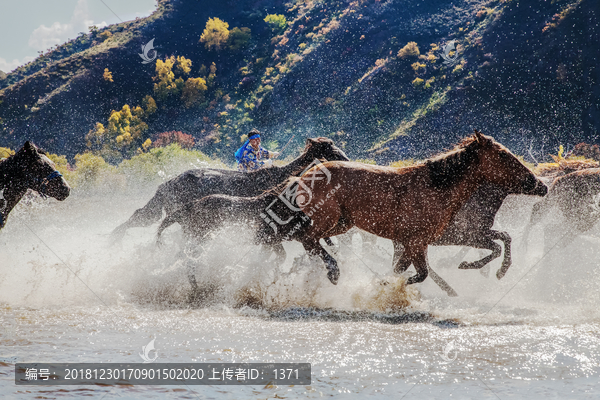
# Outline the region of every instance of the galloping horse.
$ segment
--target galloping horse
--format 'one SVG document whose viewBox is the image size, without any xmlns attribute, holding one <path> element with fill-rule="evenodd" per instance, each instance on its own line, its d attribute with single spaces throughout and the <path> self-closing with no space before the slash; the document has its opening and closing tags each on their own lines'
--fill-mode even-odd
<svg viewBox="0 0 600 400">
<path fill-rule="evenodd" d="M 290 178 L 298 184 L 295 196 L 296 205 L 312 219 L 312 224 L 296 236 L 310 256 L 319 256 L 325 263 L 330 281 L 334 284 L 338 282 L 339 272 L 336 260 L 327 253 L 319 243 L 319 239 L 344 233 L 354 226 L 371 233 L 400 243 L 404 248 L 404 256 L 397 261 L 394 271 L 402 274 L 412 263 L 418 273 L 408 279 L 407 284 L 423 282 L 428 275 L 427 246 L 438 240 L 454 216 L 482 184 L 491 183 L 513 193 L 545 195 L 549 189 L 506 148 L 489 137 L 475 131 L 475 135 L 465 139 L 453 150 L 419 165 L 401 168 L 386 167 L 354 163 L 327 162 L 320 166 L 315 166 L 299 178 Z"/>
<path fill-rule="evenodd" d="M 67 198 L 71 192 L 68 184 L 57 170 L 54 164 L 45 154 L 28 140 L 23 147 L 12 156 L 0 162 L 0 229 L 4 226 L 9 213 L 22 198 L 29 188 L 44 196 L 49 196 L 61 201 Z"/>
<path fill-rule="evenodd" d="M 499 239 L 504 245 L 504 256 L 501 266 L 496 275 L 499 280 L 504 276 L 511 265 L 511 238 L 507 232 L 492 229 L 496 215 L 504 200 L 510 194 L 517 194 L 492 184 L 483 183 L 463 206 L 448 225 L 440 238 L 430 245 L 435 246 L 461 246 L 470 247 L 492 251 L 492 253 L 479 260 L 471 262 L 462 262 L 457 268 L 462 269 L 480 269 L 502 254 L 502 247 L 494 241 Z M 394 241 L 394 265 L 403 255 L 403 248 L 401 243 Z"/>
<path fill-rule="evenodd" d="M 261 169 L 253 172 L 243 172 L 210 168 L 190 170 L 160 185 L 152 199 L 142 208 L 135 211 L 128 221 L 116 228 L 112 233 L 114 238 L 121 239 L 129 228 L 148 226 L 160 220 L 164 209 L 167 216 L 185 204 L 212 194 L 222 194 L 234 196 L 247 197 L 257 196 L 263 192 L 280 184 L 291 176 L 301 173 L 315 159 L 323 159 L 331 161 L 350 161 L 343 151 L 337 147 L 331 139 L 325 138 L 308 138 L 302 155 L 283 167 L 275 167 Z"/>
<path fill-rule="evenodd" d="M 533 206 L 531 217 L 523 236 L 523 243 L 527 242 L 532 227 L 541 221 L 554 208 L 560 209 L 566 221 L 558 221 L 561 226 L 551 226 L 546 228 L 546 236 L 556 236 L 557 230 L 564 233 L 561 246 L 567 245 L 578 235 L 591 229 L 600 219 L 600 168 L 591 168 L 573 172 L 555 179 L 549 188 L 547 196 Z M 545 247 L 548 248 L 548 241 L 545 241 Z"/>
<path fill-rule="evenodd" d="M 302 229 L 310 220 L 302 213 L 292 211 L 279 201 L 275 188 L 255 197 L 240 197 L 224 195 L 210 195 L 186 204 L 163 219 L 157 231 L 157 245 L 161 244 L 161 234 L 166 228 L 175 223 L 180 223 L 188 246 L 194 247 L 200 245 L 208 238 L 209 234 L 229 225 L 243 225 L 250 228 L 255 234 L 254 239 L 254 244 L 266 246 L 277 255 L 277 262 L 284 260 L 286 255 L 282 243 L 286 240 L 292 240 L 293 232 Z M 187 275 L 193 290 L 198 288 L 192 265 L 188 265 Z M 270 210 L 271 215 L 277 215 L 280 221 L 285 220 L 285 225 L 275 225 L 274 221 L 267 216 Z"/>
</svg>

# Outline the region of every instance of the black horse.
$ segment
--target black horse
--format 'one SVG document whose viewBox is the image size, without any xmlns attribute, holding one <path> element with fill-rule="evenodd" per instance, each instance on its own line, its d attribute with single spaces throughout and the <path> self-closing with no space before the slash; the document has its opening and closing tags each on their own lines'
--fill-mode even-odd
<svg viewBox="0 0 600 400">
<path fill-rule="evenodd" d="M 8 215 L 29 189 L 34 190 L 44 197 L 49 196 L 61 201 L 67 198 L 71 192 L 68 184 L 57 170 L 54 163 L 48 158 L 44 152 L 28 141 L 23 147 L 12 156 L 0 162 L 0 230 L 5 225 Z"/>
<path fill-rule="evenodd" d="M 282 201 L 277 192 L 277 188 L 273 188 L 258 196 L 252 197 L 243 197 L 224 195 L 210 195 L 185 204 L 180 208 L 164 218 L 157 231 L 157 245 L 161 245 L 161 234 L 166 228 L 175 223 L 180 223 L 186 240 L 186 248 L 191 249 L 201 246 L 210 236 L 210 234 L 226 226 L 241 225 L 248 227 L 254 232 L 254 244 L 266 247 L 277 256 L 277 263 L 284 261 L 286 254 L 281 242 L 294 239 L 294 234 L 306 228 L 310 223 L 310 219 L 301 212 L 292 210 Z M 194 291 L 198 289 L 193 266 L 188 265 L 188 277 Z"/>
<path fill-rule="evenodd" d="M 114 239 L 121 239 L 129 228 L 149 226 L 162 218 L 163 210 L 169 215 L 187 203 L 214 194 L 222 194 L 241 197 L 249 197 L 256 196 L 284 182 L 288 177 L 302 173 L 316 159 L 323 159 L 331 161 L 350 161 L 343 151 L 337 147 L 331 139 L 325 138 L 308 138 L 302 154 L 290 163 L 282 167 L 271 167 L 248 173 L 236 171 L 210 168 L 190 170 L 160 185 L 152 199 L 142 208 L 138 209 L 127 221 L 116 228 L 112 234 Z"/>
</svg>

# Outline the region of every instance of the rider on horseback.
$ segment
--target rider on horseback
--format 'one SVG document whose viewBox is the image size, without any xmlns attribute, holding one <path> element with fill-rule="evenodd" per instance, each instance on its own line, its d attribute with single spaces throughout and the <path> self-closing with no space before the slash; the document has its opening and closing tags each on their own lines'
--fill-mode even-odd
<svg viewBox="0 0 600 400">
<path fill-rule="evenodd" d="M 258 170 L 267 164 L 262 160 L 267 160 L 278 157 L 281 153 L 277 152 L 271 152 L 260 146 L 261 139 L 260 138 L 260 132 L 256 129 L 252 129 L 248 135 L 248 139 L 241 148 L 236 151 L 235 156 L 238 163 L 238 169 L 241 171 L 248 172 Z"/>
</svg>

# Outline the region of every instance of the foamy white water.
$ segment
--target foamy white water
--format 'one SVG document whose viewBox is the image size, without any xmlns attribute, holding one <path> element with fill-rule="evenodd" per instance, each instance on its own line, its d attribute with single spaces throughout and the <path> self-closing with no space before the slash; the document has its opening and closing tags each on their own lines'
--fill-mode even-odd
<svg viewBox="0 0 600 400">
<path fill-rule="evenodd" d="M 112 387 L 90 386 L 14 386 L 14 363 L 0 363 L 0 395 L 4 398 L 77 398 L 85 395 L 98 398 L 245 398 L 352 397 L 372 395 L 389 398 L 597 398 L 600 368 L 600 293 L 598 283 L 600 242 L 594 231 L 565 246 L 555 246 L 546 255 L 539 229 L 534 231 L 526 253 L 519 244 L 533 199 L 508 198 L 497 219 L 497 226 L 513 236 L 513 265 L 503 280 L 494 278 L 501 260 L 494 261 L 488 278 L 476 271 L 457 269 L 458 262 L 449 260 L 460 248 L 430 248 L 429 263 L 460 295 L 451 299 L 430 280 L 407 288 L 391 272 L 391 242 L 379 238 L 376 245 L 362 248 L 360 238 L 355 235 L 351 248 L 340 245 L 337 256 L 342 274 L 338 286 L 330 285 L 323 267 L 302 265 L 292 274 L 294 258 L 304 254 L 299 243 L 285 243 L 288 258 L 279 271 L 250 244 L 240 242 L 244 232 L 234 228 L 217 236 L 197 265 L 197 276 L 205 291 L 204 303 L 191 305 L 188 301 L 189 288 L 180 252 L 178 227 L 167 230 L 163 248 L 154 246 L 155 227 L 132 229 L 121 245 L 111 245 L 107 234 L 147 201 L 152 194 L 80 196 L 76 193 L 64 202 L 34 200 L 19 205 L 0 234 L 0 359 L 16 357 L 19 362 L 141 362 L 141 348 L 154 338 L 159 362 L 311 362 L 313 384 L 293 387 L 161 386 Z M 474 260 L 479 253 L 473 249 L 466 257 Z"/>
</svg>

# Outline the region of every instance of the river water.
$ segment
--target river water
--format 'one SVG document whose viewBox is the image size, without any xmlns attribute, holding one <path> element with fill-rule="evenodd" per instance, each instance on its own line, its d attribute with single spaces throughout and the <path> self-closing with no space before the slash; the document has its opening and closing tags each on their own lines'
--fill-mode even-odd
<svg viewBox="0 0 600 400">
<path fill-rule="evenodd" d="M 519 242 L 534 199 L 510 196 L 501 210 L 495 224 L 513 236 L 513 265 L 501 282 L 494 277 L 501 261 L 494 261 L 488 278 L 474 270 L 457 270 L 458 261 L 450 259 L 461 249 L 457 247 L 429 248 L 429 263 L 460 295 L 451 299 L 431 281 L 405 287 L 403 277 L 392 276 L 391 242 L 381 239 L 365 246 L 358 234 L 348 244 L 339 244 L 336 257 L 340 262 L 341 277 L 338 286 L 330 285 L 322 266 L 309 264 L 298 243 L 285 243 L 288 259 L 277 269 L 271 260 L 264 260 L 258 249 L 243 240 L 247 233 L 235 227 L 216 235 L 196 265 L 204 295 L 200 301 L 189 303 L 189 286 L 181 259 L 179 227 L 165 231 L 165 244 L 159 248 L 153 243 L 156 227 L 132 229 L 121 243 L 111 243 L 108 233 L 151 197 L 148 193 L 86 195 L 75 193 L 64 202 L 35 199 L 18 204 L 0 235 L 0 398 L 204 398 L 351 398 L 374 395 L 385 398 L 500 398 L 598 398 L 600 394 L 600 297 L 598 273 L 600 245 L 596 231 L 576 238 L 571 244 L 545 248 L 540 230 L 535 230 L 526 248 Z M 307 362 L 312 364 L 312 385 L 302 386 L 15 386 L 14 362 L 142 362 L 141 351 L 153 338 L 158 362 Z M 481 253 L 472 249 L 465 257 L 474 261 Z M 558 229 L 547 236 L 560 238 L 562 232 Z"/>
</svg>

